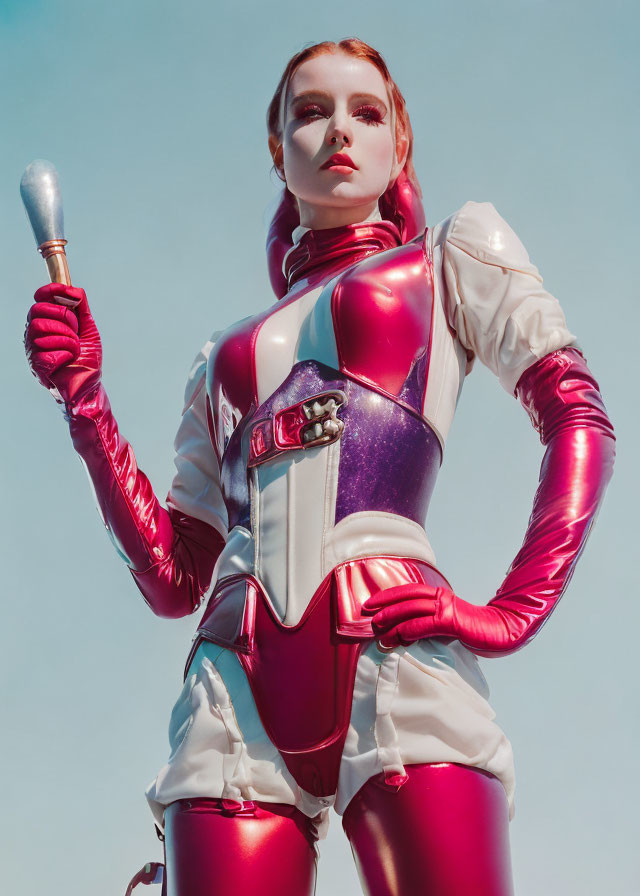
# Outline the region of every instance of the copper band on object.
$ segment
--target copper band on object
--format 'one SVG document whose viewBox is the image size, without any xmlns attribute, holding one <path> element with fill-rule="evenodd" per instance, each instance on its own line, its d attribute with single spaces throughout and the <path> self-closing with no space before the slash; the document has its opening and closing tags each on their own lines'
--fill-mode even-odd
<svg viewBox="0 0 640 896">
<path fill-rule="evenodd" d="M 67 285 L 71 285 L 70 275 L 64 246 L 68 242 L 64 239 L 48 240 L 38 247 L 38 250 L 46 262 L 51 282 L 61 283 Z"/>
</svg>

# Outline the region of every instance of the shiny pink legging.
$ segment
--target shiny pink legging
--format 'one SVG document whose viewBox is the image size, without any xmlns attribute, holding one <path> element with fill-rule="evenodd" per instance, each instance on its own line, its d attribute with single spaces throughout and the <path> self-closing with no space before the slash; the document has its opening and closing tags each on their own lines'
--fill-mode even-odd
<svg viewBox="0 0 640 896">
<path fill-rule="evenodd" d="M 343 826 L 351 844 L 364 892 L 370 896 L 512 896 L 508 835 L 508 811 L 504 788 L 494 776 L 474 768 L 449 763 L 406 766 L 408 780 L 399 788 L 386 785 L 382 775 L 370 779 L 353 798 L 343 816 Z M 165 813 L 166 882 L 164 894 L 171 896 L 312 896 L 315 887 L 316 863 L 312 829 L 306 816 L 291 806 L 268 803 L 244 803 L 240 812 L 230 803 L 217 800 L 196 799 L 170 804 Z"/>
</svg>

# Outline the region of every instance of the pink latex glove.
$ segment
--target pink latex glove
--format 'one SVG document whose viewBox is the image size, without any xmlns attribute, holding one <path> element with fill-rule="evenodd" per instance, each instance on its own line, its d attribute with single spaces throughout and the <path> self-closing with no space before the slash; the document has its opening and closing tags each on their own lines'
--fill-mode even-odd
<svg viewBox="0 0 640 896">
<path fill-rule="evenodd" d="M 422 638 L 441 637 L 449 640 L 458 639 L 473 651 L 484 654 L 490 651 L 492 655 L 511 652 L 510 645 L 526 626 L 527 620 L 495 605 L 476 606 L 458 597 L 449 589 L 422 584 L 410 584 L 383 589 L 364 603 L 363 610 L 367 613 L 375 613 L 372 622 L 373 631 L 383 648 L 409 644 Z"/>
<path fill-rule="evenodd" d="M 364 614 L 374 614 L 371 625 L 383 648 L 408 644 L 421 638 L 440 637 L 458 639 L 476 654 L 489 657 L 510 654 L 531 640 L 556 607 L 569 582 L 592 525 L 612 472 L 615 453 L 613 431 L 596 384 L 582 355 L 575 349 L 562 349 L 543 358 L 523 372 L 515 391 L 547 448 L 541 467 L 540 481 L 523 544 L 496 596 L 484 607 L 465 602 L 448 589 L 413 583 L 379 591 L 362 605 Z"/>
<path fill-rule="evenodd" d="M 102 350 L 100 337 L 83 289 L 51 282 L 37 290 L 34 296 L 34 302 L 28 314 L 24 338 L 27 359 L 34 375 L 52 394 L 59 404 L 72 404 L 99 386 L 101 375 Z M 56 302 L 54 297 L 60 297 L 65 304 Z"/>
<path fill-rule="evenodd" d="M 92 485 L 103 522 L 116 548 L 127 564 L 147 604 L 158 616 L 179 617 L 196 611 L 210 582 L 216 561 L 224 545 L 223 536 L 207 523 L 171 508 L 167 510 L 158 500 L 148 479 L 138 466 L 132 447 L 120 432 L 101 380 L 102 349 L 99 334 L 89 308 L 84 289 L 53 283 L 36 290 L 34 304 L 29 312 L 25 334 L 25 347 L 32 372 L 64 407 L 74 447 L 81 458 Z M 60 297 L 65 304 L 56 303 L 53 296 Z"/>
</svg>

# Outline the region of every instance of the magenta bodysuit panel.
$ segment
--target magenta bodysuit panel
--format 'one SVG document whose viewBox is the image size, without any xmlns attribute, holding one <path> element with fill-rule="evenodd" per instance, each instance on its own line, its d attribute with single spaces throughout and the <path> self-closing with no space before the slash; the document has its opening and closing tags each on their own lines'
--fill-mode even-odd
<svg viewBox="0 0 640 896">
<path fill-rule="evenodd" d="M 425 260 L 423 244 L 419 241 L 361 262 L 347 271 L 339 279 L 332 293 L 332 310 L 341 370 L 357 379 L 398 398 L 415 366 L 423 372 L 417 394 L 411 394 L 412 404 L 415 410 L 421 411 L 425 388 L 431 330 L 433 293 L 431 271 Z"/>
<path fill-rule="evenodd" d="M 308 443 L 323 452 L 338 441 L 332 475 L 326 486 L 332 527 L 351 515 L 373 513 L 423 526 L 443 454 L 440 441 L 422 414 L 428 371 L 433 311 L 433 277 L 424 250 L 424 236 L 402 246 L 392 225 L 365 226 L 359 241 L 326 231 L 305 238 L 322 242 L 324 281 L 313 285 L 315 252 L 296 246 L 290 255 L 290 272 L 298 287 L 270 309 L 235 324 L 216 341 L 209 358 L 206 383 L 211 428 L 221 469 L 220 479 L 231 530 L 239 526 L 258 542 L 264 490 L 295 472 L 296 457 L 304 465 Z M 310 794 L 327 796 L 335 792 L 340 761 L 349 720 L 355 671 L 361 650 L 373 637 L 369 620 L 362 618 L 358 607 L 385 582 L 384 575 L 365 574 L 378 563 L 407 564 L 406 581 L 445 580 L 424 562 L 386 557 L 350 561 L 359 571 L 356 600 L 344 563 L 312 585 L 294 625 L 284 623 L 255 560 L 249 575 L 224 576 L 218 583 L 200 625 L 190 658 L 203 638 L 236 651 L 246 673 L 263 725 L 297 782 Z M 289 351 L 290 367 L 280 366 L 279 354 Z M 324 406 L 329 397 L 335 398 L 330 414 Z"/>
<path fill-rule="evenodd" d="M 247 676 L 260 718 L 269 737 L 279 750 L 289 770 L 299 785 L 316 797 L 335 794 L 341 757 L 350 717 L 355 671 L 360 652 L 372 638 L 371 620 L 361 613 L 361 604 L 378 591 L 390 572 L 406 581 L 448 588 L 447 580 L 428 563 L 400 557 L 373 557 L 344 562 L 330 573 L 311 597 L 302 619 L 295 626 L 286 626 L 279 619 L 264 587 L 255 577 L 242 575 L 227 577 L 219 582 L 204 613 L 186 665 L 187 671 L 202 639 L 235 650 Z"/>
</svg>

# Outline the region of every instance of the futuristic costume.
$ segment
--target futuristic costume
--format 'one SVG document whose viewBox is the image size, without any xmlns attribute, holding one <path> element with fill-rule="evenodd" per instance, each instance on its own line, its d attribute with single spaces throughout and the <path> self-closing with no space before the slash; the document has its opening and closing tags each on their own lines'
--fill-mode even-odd
<svg viewBox="0 0 640 896">
<path fill-rule="evenodd" d="M 245 846 L 233 840 L 204 866 L 207 842 L 220 843 L 221 820 L 269 817 L 282 833 L 284 845 L 270 853 L 273 866 L 245 880 L 272 879 L 275 893 L 310 893 L 312 844 L 323 831 L 330 804 L 340 812 L 370 894 L 422 892 L 428 878 L 434 893 L 507 894 L 510 886 L 503 836 L 507 801 L 513 802 L 511 746 L 495 723 L 475 655 L 502 655 L 518 648 L 533 636 L 559 601 L 584 544 L 612 469 L 613 433 L 597 389 L 563 317 L 519 240 L 490 204 L 467 203 L 457 214 L 405 243 L 394 224 L 379 219 L 324 231 L 304 231 L 283 260 L 288 292 L 275 305 L 216 334 L 197 357 L 187 387 L 182 422 L 176 438 L 176 476 L 163 509 L 117 428 L 92 358 L 45 370 L 34 330 L 26 337 L 34 371 L 64 401 L 73 441 L 89 473 L 106 526 L 150 607 L 161 616 L 190 614 L 210 595 L 188 659 L 185 686 L 173 712 L 170 729 L 171 757 L 147 792 L 158 822 L 169 821 L 169 892 L 192 895 L 208 873 L 228 860 L 230 881 Z M 519 396 L 548 447 L 525 541 L 500 589 L 487 607 L 475 607 L 456 597 L 437 568 L 423 526 L 459 393 L 475 355 L 491 368 L 507 391 Z M 91 321 L 83 291 L 52 285 L 37 292 L 36 303 L 60 294 L 79 299 L 80 344 L 89 346 Z M 277 866 L 292 850 L 301 857 L 296 883 L 277 880 Z M 476 829 L 465 832 L 457 809 L 448 822 L 444 805 L 475 807 Z M 440 836 L 435 853 L 419 846 Z M 430 811 L 424 802 L 426 793 L 439 794 Z M 467 860 L 455 862 L 456 842 Z"/>
</svg>

